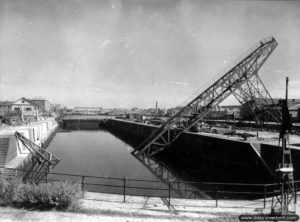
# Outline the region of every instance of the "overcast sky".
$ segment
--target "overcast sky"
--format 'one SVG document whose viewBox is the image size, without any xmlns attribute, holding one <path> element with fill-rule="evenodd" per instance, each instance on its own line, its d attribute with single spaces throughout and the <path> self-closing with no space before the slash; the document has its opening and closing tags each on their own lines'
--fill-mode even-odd
<svg viewBox="0 0 300 222">
<path fill-rule="evenodd" d="M 44 97 L 55 103 L 71 106 L 131 107 L 136 106 L 141 108 L 154 107 L 157 100 L 160 107 L 176 106 L 211 79 L 258 41 L 269 36 L 274 36 L 279 45 L 260 71 L 260 76 L 273 97 L 284 97 L 284 86 L 285 76 L 290 76 L 290 98 L 300 98 L 300 1 L 224 1 L 128 0 L 96 1 L 80 0 L 28 0 L 24 1 L 14 0 L 0 0 L 0 100 L 15 100 L 21 97 L 32 98 L 36 96 Z"/>
</svg>

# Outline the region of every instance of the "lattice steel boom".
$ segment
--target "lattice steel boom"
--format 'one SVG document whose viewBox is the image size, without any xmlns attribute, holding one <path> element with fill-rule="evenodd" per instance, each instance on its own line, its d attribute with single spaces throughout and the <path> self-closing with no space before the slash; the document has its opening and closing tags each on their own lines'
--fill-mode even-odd
<svg viewBox="0 0 300 222">
<path fill-rule="evenodd" d="M 231 94 L 237 94 L 237 92 L 242 90 L 243 85 L 249 83 L 251 78 L 257 75 L 258 71 L 276 47 L 278 45 L 275 39 L 272 37 L 263 40 L 256 44 L 254 49 L 245 57 L 222 76 L 194 99 L 189 102 L 177 113 L 172 117 L 167 120 L 168 121 L 155 131 L 133 151 L 133 154 L 138 156 L 142 155 L 151 156 L 163 150 L 179 137 L 184 132 L 188 130 L 207 115 L 212 109 L 218 105 Z"/>
</svg>

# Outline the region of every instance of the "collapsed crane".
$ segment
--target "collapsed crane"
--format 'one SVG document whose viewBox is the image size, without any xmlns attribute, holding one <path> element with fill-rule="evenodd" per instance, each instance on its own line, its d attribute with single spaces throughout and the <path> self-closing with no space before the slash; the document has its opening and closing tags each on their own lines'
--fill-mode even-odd
<svg viewBox="0 0 300 222">
<path fill-rule="evenodd" d="M 42 180 L 46 178 L 48 173 L 57 165 L 60 160 L 53 155 L 37 145 L 33 142 L 24 136 L 22 135 L 17 131 L 16 130 L 15 135 L 16 139 L 22 143 L 30 153 L 28 156 L 29 159 L 32 159 L 32 163 L 31 170 L 23 172 L 23 179 L 26 180 L 30 180 L 31 182 L 35 182 L 37 183 Z"/>
<path fill-rule="evenodd" d="M 152 156 L 163 150 L 170 145 L 184 132 L 188 131 L 206 116 L 211 110 L 217 106 L 229 96 L 234 95 L 237 100 L 241 103 L 248 101 L 248 100 L 257 96 L 261 99 L 259 100 L 271 105 L 273 101 L 268 91 L 265 87 L 258 75 L 259 70 L 271 54 L 278 44 L 274 37 L 264 39 L 255 45 L 248 54 L 232 67 L 216 81 L 193 99 L 183 106 L 183 108 L 173 116 L 168 119 L 161 127 L 156 130 L 131 153 L 139 157 Z M 274 119 L 278 120 L 274 115 Z"/>
</svg>

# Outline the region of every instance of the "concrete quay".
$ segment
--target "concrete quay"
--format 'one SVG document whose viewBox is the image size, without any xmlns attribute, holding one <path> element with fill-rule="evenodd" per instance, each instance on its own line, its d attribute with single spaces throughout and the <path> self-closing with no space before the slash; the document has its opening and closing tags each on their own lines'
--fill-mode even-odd
<svg viewBox="0 0 300 222">
<path fill-rule="evenodd" d="M 40 147 L 47 147 L 47 146 L 55 134 L 58 127 L 58 123 L 56 122 L 54 118 L 47 118 L 36 122 L 33 122 L 27 125 L 19 126 L 9 126 L 5 125 L 0 127 L 0 169 L 3 168 L 23 169 L 26 165 L 25 161 L 30 153 L 28 149 L 19 141 L 18 142 L 14 135 L 16 131 L 17 131 Z"/>
</svg>

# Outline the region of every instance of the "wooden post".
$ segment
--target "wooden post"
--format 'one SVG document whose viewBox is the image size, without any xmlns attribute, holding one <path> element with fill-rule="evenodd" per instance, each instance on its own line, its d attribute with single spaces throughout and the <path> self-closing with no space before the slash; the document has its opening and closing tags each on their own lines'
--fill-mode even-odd
<svg viewBox="0 0 300 222">
<path fill-rule="evenodd" d="M 84 178 L 86 177 L 82 176 L 81 184 L 82 190 L 83 193 L 84 191 Z"/>
<path fill-rule="evenodd" d="M 295 184 L 295 201 L 294 199 L 296 205 L 297 201 L 297 181 Z"/>
<path fill-rule="evenodd" d="M 266 207 L 266 185 L 264 185 L 264 210 Z"/>
<path fill-rule="evenodd" d="M 123 201 L 125 204 L 126 200 L 126 177 L 124 177 L 123 182 Z"/>
<path fill-rule="evenodd" d="M 171 199 L 171 182 L 168 183 L 168 184 L 169 198 L 168 196 L 169 200 L 169 205 L 171 205 L 171 201 L 170 203 Z"/>
<path fill-rule="evenodd" d="M 216 186 L 216 207 L 218 207 L 218 183 Z"/>
</svg>

